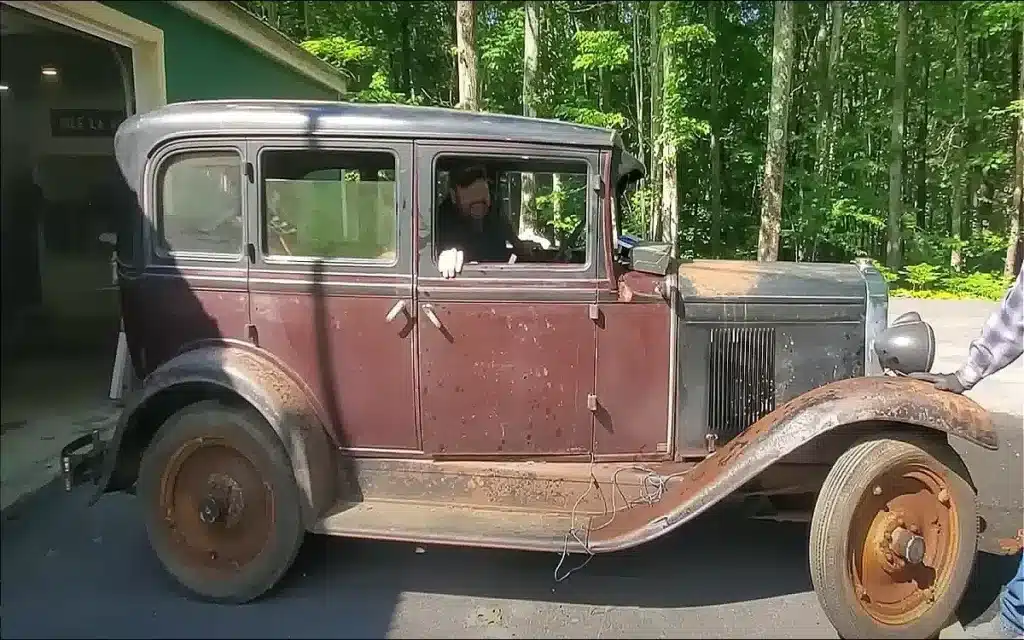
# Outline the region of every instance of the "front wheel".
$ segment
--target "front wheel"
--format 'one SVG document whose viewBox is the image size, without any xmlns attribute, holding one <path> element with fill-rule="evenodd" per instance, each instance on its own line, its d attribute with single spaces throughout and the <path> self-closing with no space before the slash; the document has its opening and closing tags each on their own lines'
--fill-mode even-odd
<svg viewBox="0 0 1024 640">
<path fill-rule="evenodd" d="M 822 607 L 842 638 L 933 638 L 952 621 L 972 573 L 977 544 L 977 514 L 975 496 L 960 458 L 944 443 L 913 437 L 894 436 L 861 442 L 843 454 L 830 471 L 817 498 L 810 533 L 810 560 L 812 581 Z"/>
<path fill-rule="evenodd" d="M 254 599 L 273 587 L 293 563 L 305 534 L 301 518 L 300 496 L 286 452 L 279 438 L 258 412 L 249 408 L 229 406 L 215 401 L 203 401 L 181 409 L 163 424 L 144 453 L 139 472 L 138 489 L 151 545 L 166 570 L 186 589 L 203 600 L 240 603 Z"/>
</svg>

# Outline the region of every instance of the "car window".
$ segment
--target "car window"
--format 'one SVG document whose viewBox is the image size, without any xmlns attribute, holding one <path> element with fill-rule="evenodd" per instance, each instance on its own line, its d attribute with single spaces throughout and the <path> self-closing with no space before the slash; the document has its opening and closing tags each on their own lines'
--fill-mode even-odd
<svg viewBox="0 0 1024 640">
<path fill-rule="evenodd" d="M 391 152 L 339 150 L 266 150 L 260 156 L 263 196 L 262 201 L 263 251 L 268 256 L 376 260 L 392 261 L 396 258 L 397 236 L 397 201 L 396 158 Z"/>
<path fill-rule="evenodd" d="M 434 260 L 443 251 L 450 248 L 463 249 L 466 263 L 487 264 L 585 264 L 587 260 L 588 219 L 587 215 L 588 183 L 588 164 L 581 160 L 568 160 L 547 158 L 445 155 L 438 158 L 435 168 L 434 219 Z"/>
<path fill-rule="evenodd" d="M 174 154 L 163 163 L 158 176 L 157 203 L 157 242 L 160 251 L 170 253 L 206 253 L 240 255 L 243 242 L 242 183 L 242 157 L 238 152 L 225 150 L 206 150 Z"/>
</svg>

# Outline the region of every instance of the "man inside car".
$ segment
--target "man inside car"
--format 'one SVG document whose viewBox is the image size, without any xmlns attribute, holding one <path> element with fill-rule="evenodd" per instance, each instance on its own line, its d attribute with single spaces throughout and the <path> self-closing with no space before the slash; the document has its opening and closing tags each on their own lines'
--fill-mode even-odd
<svg viewBox="0 0 1024 640">
<path fill-rule="evenodd" d="M 438 207 L 435 232 L 436 246 L 440 248 L 438 267 L 442 276 L 447 279 L 461 272 L 464 263 L 481 262 L 509 263 L 522 258 L 529 258 L 534 250 L 531 244 L 522 242 L 515 231 L 494 204 L 486 169 L 479 164 L 452 168 L 449 174 L 449 191 Z"/>
</svg>

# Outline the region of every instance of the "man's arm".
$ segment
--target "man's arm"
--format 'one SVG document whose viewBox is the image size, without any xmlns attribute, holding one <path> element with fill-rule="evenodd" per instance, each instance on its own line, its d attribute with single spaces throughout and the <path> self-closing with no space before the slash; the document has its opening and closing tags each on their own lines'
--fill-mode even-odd
<svg viewBox="0 0 1024 640">
<path fill-rule="evenodd" d="M 983 379 L 997 372 L 1012 363 L 1024 353 L 1024 287 L 1020 273 L 1004 298 L 999 309 L 988 318 L 980 336 L 970 344 L 968 360 L 955 374 L 957 378 L 965 389 L 970 389 Z"/>
</svg>

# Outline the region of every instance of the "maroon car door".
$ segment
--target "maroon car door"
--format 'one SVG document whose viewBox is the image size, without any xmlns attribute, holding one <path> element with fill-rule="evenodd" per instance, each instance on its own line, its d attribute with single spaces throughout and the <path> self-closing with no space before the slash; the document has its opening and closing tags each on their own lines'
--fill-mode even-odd
<svg viewBox="0 0 1024 640">
<path fill-rule="evenodd" d="M 124 296 L 124 322 L 141 346 L 135 357 L 143 375 L 191 344 L 206 340 L 227 339 L 245 340 L 249 321 L 249 300 L 247 286 L 245 169 L 246 147 L 244 138 L 191 139 L 165 146 L 147 165 L 146 220 L 143 236 L 147 259 L 140 276 L 121 282 L 129 293 Z"/>
<path fill-rule="evenodd" d="M 252 139 L 249 150 L 256 167 L 252 236 L 257 239 L 256 259 L 250 270 L 251 315 L 260 347 L 277 358 L 305 383 L 319 401 L 338 445 L 348 451 L 397 452 L 418 451 L 414 357 L 412 261 L 412 143 L 320 138 L 313 147 L 304 138 Z"/>
<path fill-rule="evenodd" d="M 538 456 L 590 453 L 593 445 L 593 415 L 589 406 L 593 399 L 595 379 L 596 325 L 593 315 L 597 292 L 596 241 L 592 234 L 581 234 L 587 257 L 585 264 L 466 264 L 457 278 L 446 280 L 439 274 L 433 233 L 437 203 L 446 190 L 435 163 L 442 157 L 484 155 L 499 164 L 504 158 L 550 160 L 572 163 L 584 185 L 578 212 L 587 228 L 592 227 L 598 211 L 598 194 L 587 186 L 599 169 L 597 152 L 512 146 L 486 151 L 473 147 L 455 148 L 416 143 L 419 232 L 417 290 L 420 425 L 424 451 L 437 457 Z"/>
</svg>

